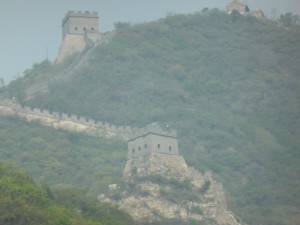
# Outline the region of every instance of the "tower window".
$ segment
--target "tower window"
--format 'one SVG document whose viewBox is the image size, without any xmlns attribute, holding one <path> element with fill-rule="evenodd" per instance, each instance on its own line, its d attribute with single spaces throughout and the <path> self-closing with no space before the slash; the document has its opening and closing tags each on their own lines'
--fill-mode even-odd
<svg viewBox="0 0 300 225">
<path fill-rule="evenodd" d="M 139 145 L 139 151 L 141 151 L 141 147 Z"/>
<path fill-rule="evenodd" d="M 73 28 L 76 30 L 78 30 L 78 27 Z"/>
<path fill-rule="evenodd" d="M 160 144 L 157 145 L 158 149 L 160 149 Z"/>
<path fill-rule="evenodd" d="M 84 32 L 86 29 L 86 27 L 83 27 Z"/>
<path fill-rule="evenodd" d="M 132 153 L 136 152 L 135 151 L 135 149 L 132 149 Z"/>
<path fill-rule="evenodd" d="M 169 147 L 169 151 L 172 151 L 172 147 L 170 145 Z"/>
<path fill-rule="evenodd" d="M 92 27 L 91 30 L 94 30 L 94 27 Z"/>
<path fill-rule="evenodd" d="M 147 149 L 147 144 L 146 145 L 145 143 L 144 148 Z"/>
</svg>

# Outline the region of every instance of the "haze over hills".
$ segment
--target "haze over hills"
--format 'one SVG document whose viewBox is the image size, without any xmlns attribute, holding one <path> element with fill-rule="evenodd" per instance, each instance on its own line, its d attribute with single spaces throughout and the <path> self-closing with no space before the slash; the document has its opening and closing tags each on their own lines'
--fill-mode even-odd
<svg viewBox="0 0 300 225">
<path fill-rule="evenodd" d="M 190 165 L 201 171 L 212 169 L 218 180 L 222 181 L 229 200 L 230 208 L 249 224 L 296 224 L 299 220 L 300 188 L 299 177 L 300 95 L 299 91 L 300 81 L 299 74 L 300 66 L 297 62 L 300 56 L 300 29 L 296 26 L 287 28 L 253 18 L 234 14 L 230 16 L 216 9 L 210 10 L 206 9 L 199 13 L 188 15 L 175 15 L 153 22 L 134 26 L 126 23 L 117 23 L 114 34 L 107 43 L 97 47 L 89 57 L 85 65 L 72 72 L 72 76 L 52 82 L 46 93 L 39 93 L 29 96 L 24 92 L 34 84 L 60 73 L 74 58 L 60 65 L 53 65 L 47 61 L 36 65 L 32 69 L 27 71 L 25 77 L 12 82 L 9 86 L 1 89 L 2 95 L 12 98 L 25 105 L 61 112 L 72 113 L 120 125 L 128 125 L 142 127 L 155 121 L 177 129 L 181 153 Z M 6 142 L 15 141 L 13 135 L 16 131 L 20 122 L 11 120 L 2 126 L 6 133 Z M 87 148 L 84 160 L 78 160 L 78 171 L 85 172 L 83 165 L 94 157 Z M 90 145 L 80 136 L 71 137 L 70 145 L 79 140 L 85 142 L 78 146 Z M 10 145 L 6 144 L 1 151 L 2 159 L 15 159 L 4 150 Z M 121 158 L 122 147 L 117 144 L 114 156 Z M 39 148 L 31 145 L 27 152 L 31 156 Z M 19 161 L 30 173 L 30 161 Z M 84 185 L 70 177 L 68 184 Z M 61 165 L 74 169 L 64 160 L 60 160 Z M 105 170 L 107 166 L 104 162 L 98 170 Z M 48 152 L 55 160 L 61 157 Z M 32 130 L 39 129 L 37 125 L 30 125 Z M 55 184 L 57 178 L 53 176 L 51 184 Z M 103 179 L 103 175 L 99 175 L 99 180 Z M 46 136 L 41 143 L 46 143 Z M 37 138 L 42 136 L 35 132 Z M 27 143 L 25 136 L 22 142 Z M 63 148 L 60 153 L 66 153 Z"/>
</svg>

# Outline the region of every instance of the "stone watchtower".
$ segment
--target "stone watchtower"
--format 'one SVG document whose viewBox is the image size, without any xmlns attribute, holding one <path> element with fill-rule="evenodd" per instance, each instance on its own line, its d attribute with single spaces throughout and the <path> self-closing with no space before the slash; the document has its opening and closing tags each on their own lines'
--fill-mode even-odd
<svg viewBox="0 0 300 225">
<path fill-rule="evenodd" d="M 152 153 L 156 153 L 172 155 L 177 155 L 179 154 L 176 131 L 172 130 L 165 130 L 155 125 L 149 125 L 138 133 L 133 134 L 133 135 L 128 141 L 128 160 L 139 158 L 144 157 L 142 158 L 147 158 Z"/>
<path fill-rule="evenodd" d="M 99 29 L 99 17 L 97 12 L 93 12 L 87 11 L 84 12 L 80 11 L 69 11 L 63 19 L 62 22 L 62 43 L 57 60 L 57 62 L 61 62 L 67 57 L 75 53 L 80 52 L 86 48 L 92 46 L 99 41 L 100 36 Z"/>
<path fill-rule="evenodd" d="M 245 2 L 245 1 L 242 2 L 238 0 L 232 0 L 227 6 L 227 12 L 228 14 L 232 14 L 233 11 L 237 11 L 242 15 L 249 16 L 253 16 L 257 18 L 258 19 L 265 19 L 265 17 L 263 11 L 259 9 L 251 10 Z"/>
<path fill-rule="evenodd" d="M 176 173 L 177 170 L 180 169 L 182 175 L 189 173 L 186 163 L 183 157 L 179 153 L 176 130 L 164 129 L 156 124 L 152 124 L 132 134 L 128 141 L 128 156 L 126 165 L 124 171 L 124 179 L 126 179 L 133 175 L 133 171 L 136 171 L 138 175 L 142 176 L 146 176 L 152 173 L 157 173 L 161 175 L 165 175 L 169 172 Z M 168 175 L 172 176 L 171 174 Z"/>
<path fill-rule="evenodd" d="M 90 11 L 82 12 L 78 11 L 80 12 L 69 11 L 63 19 L 62 22 L 62 39 L 64 39 L 65 38 L 67 34 L 81 35 L 85 35 L 87 31 L 88 32 L 99 32 L 99 20 L 98 13 L 96 12 L 88 12 Z"/>
<path fill-rule="evenodd" d="M 230 14 L 235 10 L 239 12 L 241 14 L 245 14 L 250 11 L 248 5 L 245 4 L 245 3 L 238 0 L 234 0 L 230 2 L 227 6 L 227 10 L 228 14 Z"/>
</svg>

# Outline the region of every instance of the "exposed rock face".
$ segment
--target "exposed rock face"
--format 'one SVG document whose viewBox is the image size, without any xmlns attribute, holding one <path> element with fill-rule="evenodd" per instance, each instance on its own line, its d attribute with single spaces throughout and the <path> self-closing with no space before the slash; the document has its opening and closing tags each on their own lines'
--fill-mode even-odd
<svg viewBox="0 0 300 225">
<path fill-rule="evenodd" d="M 110 191 L 107 196 L 101 196 L 100 201 L 116 204 L 122 209 L 126 211 L 139 221 L 153 221 L 163 219 L 193 220 L 210 224 L 224 224 L 236 225 L 240 224 L 226 207 L 226 201 L 222 185 L 214 180 L 211 172 L 207 172 L 203 174 L 193 169 L 188 167 L 183 157 L 179 155 L 171 155 L 156 153 L 150 153 L 147 160 L 142 157 L 135 159 L 128 160 L 124 172 L 124 183 L 119 189 Z M 132 161 L 139 160 L 139 163 Z"/>
<path fill-rule="evenodd" d="M 138 139 L 129 139 L 129 144 L 128 152 L 132 152 L 132 146 L 142 153 L 137 155 L 137 157 L 132 154 L 128 154 L 128 160 L 125 167 L 123 175 L 124 182 L 120 189 L 115 185 L 110 185 L 110 193 L 106 196 L 103 195 L 99 196 L 99 200 L 115 204 L 126 211 L 139 221 L 147 220 L 152 221 L 164 219 L 194 220 L 204 222 L 208 224 L 221 224 L 238 225 L 243 223 L 237 221 L 232 213 L 227 209 L 225 196 L 222 185 L 214 180 L 211 172 L 200 173 L 193 169 L 188 167 L 183 157 L 176 150 L 176 155 L 169 152 L 177 149 L 177 141 L 173 141 L 172 133 L 165 132 L 149 128 L 140 130 L 136 129 L 134 133 L 139 133 Z M 0 115 L 14 115 L 29 121 L 38 121 L 44 125 L 67 130 L 86 133 L 108 138 L 116 136 L 126 140 L 131 129 L 118 129 L 113 126 L 108 126 L 78 118 L 74 115 L 70 116 L 27 107 L 23 107 L 16 103 L 3 100 L 0 99 Z M 138 148 L 144 144 L 148 144 L 146 149 Z M 159 136 L 154 138 L 153 135 Z"/>
</svg>

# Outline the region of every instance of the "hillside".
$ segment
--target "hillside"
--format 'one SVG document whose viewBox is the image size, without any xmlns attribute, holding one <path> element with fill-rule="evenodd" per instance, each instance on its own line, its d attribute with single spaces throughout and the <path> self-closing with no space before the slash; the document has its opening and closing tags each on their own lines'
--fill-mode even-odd
<svg viewBox="0 0 300 225">
<path fill-rule="evenodd" d="M 76 189 L 80 189 L 89 196 L 95 197 L 106 189 L 110 183 L 120 183 L 121 175 L 126 162 L 126 144 L 119 140 L 106 140 L 49 128 L 43 127 L 35 123 L 31 124 L 12 117 L 6 118 L 0 116 L 0 135 L 1 139 L 0 148 L 0 157 L 2 160 L 13 161 L 22 167 L 26 171 L 39 183 L 45 184 L 51 187 L 76 187 Z"/>
<path fill-rule="evenodd" d="M 175 15 L 151 23 L 136 25 L 117 23 L 114 35 L 108 43 L 97 47 L 90 57 L 86 66 L 76 71 L 70 79 L 57 81 L 49 86 L 49 92 L 26 97 L 25 90 L 38 81 L 57 73 L 64 65 L 52 65 L 48 62 L 44 62 L 27 72 L 26 76 L 13 82 L 7 87 L 1 89 L 3 95 L 14 97 L 23 104 L 60 112 L 72 113 L 120 125 L 144 126 L 155 121 L 177 128 L 181 153 L 190 165 L 201 171 L 212 169 L 224 186 L 232 210 L 248 224 L 283 224 L 296 225 L 300 218 L 299 212 L 300 198 L 299 188 L 300 184 L 300 150 L 300 115 L 300 65 L 298 61 L 300 57 L 300 31 L 298 27 L 288 29 L 250 17 L 245 17 L 237 15 L 229 16 L 219 10 L 213 9 L 190 15 Z M 77 165 L 82 166 L 91 158 L 79 160 Z M 79 136 L 79 140 L 85 142 L 85 138 Z M 117 150 L 122 154 L 122 147 Z M 11 138 L 8 134 L 7 142 Z"/>
<path fill-rule="evenodd" d="M 95 200 L 88 200 L 81 197 L 80 194 L 61 189 L 55 193 L 51 193 L 49 189 L 38 186 L 32 180 L 25 172 L 13 164 L 0 161 L 0 188 L 1 192 L 0 197 L 0 224 L 21 225 L 29 224 L 34 225 L 63 225 L 74 225 L 78 224 L 85 225 L 118 224 L 133 224 L 132 219 L 127 215 L 111 206 L 97 203 Z"/>
</svg>

